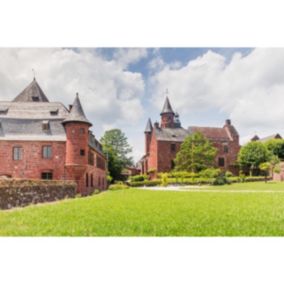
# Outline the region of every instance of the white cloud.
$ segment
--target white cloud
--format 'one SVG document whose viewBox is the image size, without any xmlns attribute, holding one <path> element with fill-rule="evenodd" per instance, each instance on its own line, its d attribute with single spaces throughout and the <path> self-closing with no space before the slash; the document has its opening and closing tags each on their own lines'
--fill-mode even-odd
<svg viewBox="0 0 284 284">
<path fill-rule="evenodd" d="M 264 135 L 276 132 L 284 133 L 284 113 L 283 109 L 284 101 L 284 49 L 268 49 L 260 48 L 254 50 L 248 55 L 243 57 L 238 53 L 234 54 L 231 61 L 227 64 L 225 57 L 221 55 L 211 51 L 189 62 L 184 66 L 180 67 L 176 66 L 166 65 L 152 76 L 151 83 L 153 94 L 153 101 L 159 110 L 161 107 L 161 102 L 164 98 L 164 91 L 167 87 L 170 92 L 170 97 L 176 108 L 182 115 L 186 116 L 192 111 L 196 111 L 205 112 L 214 109 L 231 118 L 242 136 L 257 132 Z"/>
<path fill-rule="evenodd" d="M 113 57 L 116 62 L 116 63 L 121 65 L 125 68 L 130 64 L 136 63 L 142 59 L 147 57 L 148 53 L 147 49 L 145 48 L 120 48 L 116 50 L 113 56 Z"/>
<path fill-rule="evenodd" d="M 67 105 L 72 103 L 75 97 L 75 93 L 79 92 L 83 106 L 88 117 L 92 120 L 95 129 L 104 129 L 111 125 L 116 125 L 116 128 L 121 123 L 135 124 L 143 114 L 143 110 L 141 102 L 144 91 L 144 81 L 140 73 L 125 71 L 121 63 L 137 62 L 142 55 L 133 54 L 133 51 L 128 50 L 125 54 L 120 56 L 121 61 L 107 60 L 92 50 L 88 49 L 81 49 L 77 51 L 69 49 L 61 49 L 0 49 L 0 100 L 11 100 L 27 86 L 32 81 L 32 68 L 35 69 L 37 80 L 50 101 L 60 101 Z"/>
</svg>

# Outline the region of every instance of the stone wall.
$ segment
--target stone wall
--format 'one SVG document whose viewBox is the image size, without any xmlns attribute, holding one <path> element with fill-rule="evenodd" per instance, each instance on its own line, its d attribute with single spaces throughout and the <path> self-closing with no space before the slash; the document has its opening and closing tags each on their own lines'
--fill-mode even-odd
<svg viewBox="0 0 284 284">
<path fill-rule="evenodd" d="M 34 204 L 55 201 L 67 198 L 74 198 L 76 194 L 76 183 L 72 181 L 53 181 L 31 180 L 19 180 L 10 179 L 6 180 L 0 180 L 0 209 L 9 209 L 15 207 L 22 207 L 26 206 L 30 204 Z"/>
</svg>

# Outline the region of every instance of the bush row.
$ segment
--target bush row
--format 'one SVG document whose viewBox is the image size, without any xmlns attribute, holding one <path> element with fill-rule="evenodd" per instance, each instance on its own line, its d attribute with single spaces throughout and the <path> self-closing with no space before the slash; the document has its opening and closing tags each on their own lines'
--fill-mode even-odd
<svg viewBox="0 0 284 284">
<path fill-rule="evenodd" d="M 175 185 L 221 185 L 227 183 L 247 182 L 264 181 L 265 181 L 265 177 L 261 176 L 243 177 L 227 177 L 217 176 L 219 177 L 211 178 L 185 178 L 181 179 L 173 178 L 168 178 L 168 184 Z M 151 186 L 155 186 L 162 185 L 162 181 L 161 179 L 158 179 L 154 180 L 148 181 L 150 180 L 134 182 L 128 182 L 127 185 L 134 187 Z"/>
</svg>

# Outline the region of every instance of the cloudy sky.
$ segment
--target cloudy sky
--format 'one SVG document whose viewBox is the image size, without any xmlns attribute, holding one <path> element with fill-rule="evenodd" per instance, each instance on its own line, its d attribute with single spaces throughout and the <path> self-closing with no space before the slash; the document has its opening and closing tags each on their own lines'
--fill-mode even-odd
<svg viewBox="0 0 284 284">
<path fill-rule="evenodd" d="M 179 113 L 183 127 L 193 125 L 222 127 L 225 119 L 230 118 L 239 132 L 242 143 L 255 134 L 263 136 L 278 132 L 284 135 L 284 49 L 246 48 L 182 48 L 116 49 L 112 48 L 104 49 L 0 49 L 0 100 L 11 100 L 25 87 L 29 84 L 33 77 L 32 69 L 35 70 L 37 80 L 50 101 L 61 101 L 66 105 L 72 103 L 76 92 L 79 92 L 83 106 L 88 117 L 93 123 L 93 130 L 99 139 L 104 131 L 113 128 L 120 128 L 126 133 L 133 148 L 133 154 L 136 161 L 144 153 L 144 130 L 147 118 L 151 117 L 153 122 L 159 119 L 159 114 L 165 98 L 166 88 L 173 107 Z"/>
</svg>

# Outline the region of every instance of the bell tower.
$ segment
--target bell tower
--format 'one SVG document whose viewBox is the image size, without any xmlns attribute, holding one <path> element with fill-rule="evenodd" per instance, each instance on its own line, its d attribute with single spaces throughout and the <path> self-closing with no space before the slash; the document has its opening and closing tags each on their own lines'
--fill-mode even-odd
<svg viewBox="0 0 284 284">
<path fill-rule="evenodd" d="M 174 128 L 175 126 L 175 122 L 174 120 L 175 114 L 172 108 L 168 97 L 167 96 L 162 110 L 161 114 L 161 128 Z"/>
</svg>

